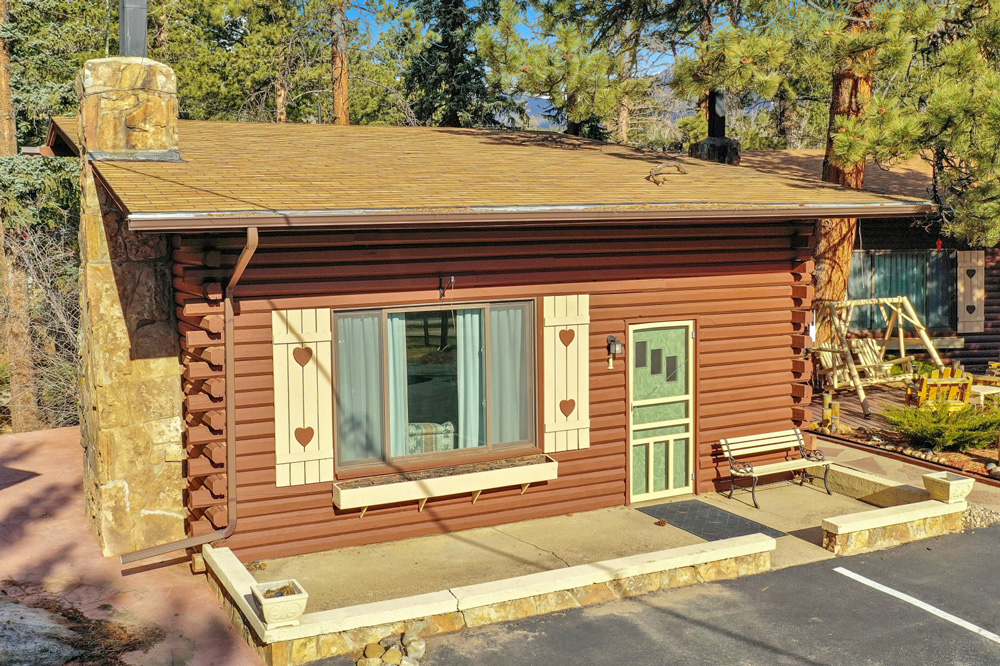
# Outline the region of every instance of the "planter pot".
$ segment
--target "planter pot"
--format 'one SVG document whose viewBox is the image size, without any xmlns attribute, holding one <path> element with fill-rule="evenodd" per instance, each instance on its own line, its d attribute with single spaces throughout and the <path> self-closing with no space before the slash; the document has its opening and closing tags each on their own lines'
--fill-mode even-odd
<svg viewBox="0 0 1000 666">
<path fill-rule="evenodd" d="M 269 628 L 299 625 L 299 618 L 304 612 L 308 598 L 308 594 L 296 579 L 290 579 L 263 583 L 257 583 L 252 586 L 252 595 L 264 621 Z M 286 586 L 290 586 L 295 590 L 295 594 L 286 594 L 282 596 L 270 597 L 266 596 L 266 591 L 279 589 Z"/>
<path fill-rule="evenodd" d="M 963 501 L 973 488 L 974 484 L 974 479 L 946 471 L 923 474 L 924 486 L 933 499 L 947 503 L 955 503 Z"/>
</svg>

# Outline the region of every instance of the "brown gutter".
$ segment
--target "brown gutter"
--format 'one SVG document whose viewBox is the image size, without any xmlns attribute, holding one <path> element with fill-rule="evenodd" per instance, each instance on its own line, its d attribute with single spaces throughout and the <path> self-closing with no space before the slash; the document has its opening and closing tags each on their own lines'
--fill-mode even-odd
<svg viewBox="0 0 1000 666">
<path fill-rule="evenodd" d="M 227 539 L 235 532 L 237 520 L 237 503 L 235 423 L 235 358 L 233 292 L 255 252 L 258 246 L 258 232 L 256 227 L 249 227 L 247 231 L 247 239 L 246 244 L 239 257 L 232 276 L 226 288 L 224 296 L 225 327 L 224 331 L 225 339 L 226 449 L 227 503 L 227 524 L 224 529 L 201 535 L 125 554 L 120 557 L 121 564 L 125 564 L 179 550 L 184 550 L 204 545 L 213 541 Z"/>
<path fill-rule="evenodd" d="M 907 201 L 895 203 L 863 204 L 779 204 L 739 209 L 736 204 L 715 204 L 693 209 L 690 204 L 610 205 L 457 208 L 453 209 L 377 209 L 202 212 L 150 213 L 129 213 L 127 217 L 130 229 L 137 231 L 214 231 L 240 229 L 251 227 L 264 228 L 332 227 L 479 226 L 578 224 L 612 221 L 657 223 L 667 221 L 703 221 L 724 220 L 728 223 L 828 218 L 915 217 L 934 212 L 937 207 L 926 201 Z"/>
</svg>

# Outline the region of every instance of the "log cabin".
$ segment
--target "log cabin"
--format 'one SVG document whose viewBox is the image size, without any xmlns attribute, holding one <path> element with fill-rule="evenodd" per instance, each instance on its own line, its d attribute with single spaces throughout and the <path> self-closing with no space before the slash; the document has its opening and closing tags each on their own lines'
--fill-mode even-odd
<svg viewBox="0 0 1000 666">
<path fill-rule="evenodd" d="M 141 57 L 89 60 L 78 81 L 80 116 L 53 119 L 48 144 L 54 153 L 82 156 L 83 421 L 88 509 L 105 551 L 130 560 L 222 540 L 243 560 L 271 558 L 713 491 L 729 481 L 718 440 L 799 426 L 807 419 L 814 224 L 821 217 L 914 217 L 931 209 L 925 199 L 860 191 L 681 156 L 650 152 L 553 133 L 440 128 L 210 122 L 179 119 L 175 77 L 169 67 Z"/>
</svg>

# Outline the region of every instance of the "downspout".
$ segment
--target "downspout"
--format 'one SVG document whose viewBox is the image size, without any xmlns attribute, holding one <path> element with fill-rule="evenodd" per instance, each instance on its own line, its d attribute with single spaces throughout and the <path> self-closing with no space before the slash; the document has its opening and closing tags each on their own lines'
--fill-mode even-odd
<svg viewBox="0 0 1000 666">
<path fill-rule="evenodd" d="M 239 257 L 232 276 L 226 288 L 224 296 L 224 305 L 226 425 L 227 524 L 225 528 L 210 533 L 124 554 L 119 558 L 123 565 L 139 560 L 159 556 L 170 552 L 197 547 L 214 541 L 227 539 L 235 532 L 237 520 L 237 503 L 235 423 L 235 357 L 233 292 L 255 252 L 258 246 L 258 232 L 256 227 L 248 227 L 247 232 L 247 241 Z"/>
</svg>

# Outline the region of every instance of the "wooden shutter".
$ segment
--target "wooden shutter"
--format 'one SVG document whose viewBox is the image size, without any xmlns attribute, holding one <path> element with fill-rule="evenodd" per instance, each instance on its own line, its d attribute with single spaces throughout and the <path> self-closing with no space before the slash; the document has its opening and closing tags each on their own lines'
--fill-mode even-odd
<svg viewBox="0 0 1000 666">
<path fill-rule="evenodd" d="M 984 331 L 985 325 L 985 251 L 958 251 L 958 273 L 957 277 L 958 291 L 958 333 L 975 333 Z"/>
<path fill-rule="evenodd" d="M 543 297 L 543 348 L 544 452 L 558 452 L 586 448 L 590 446 L 589 390 L 589 295 Z"/>
<path fill-rule="evenodd" d="M 275 426 L 276 483 L 278 487 L 320 482 L 332 482 L 334 478 L 333 392 L 332 387 L 332 314 L 330 309 L 272 311 Z"/>
</svg>

